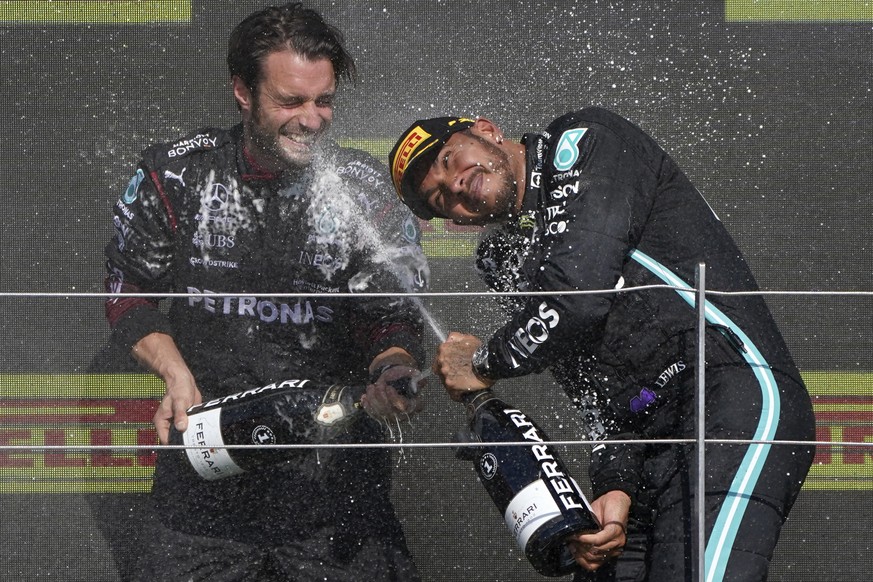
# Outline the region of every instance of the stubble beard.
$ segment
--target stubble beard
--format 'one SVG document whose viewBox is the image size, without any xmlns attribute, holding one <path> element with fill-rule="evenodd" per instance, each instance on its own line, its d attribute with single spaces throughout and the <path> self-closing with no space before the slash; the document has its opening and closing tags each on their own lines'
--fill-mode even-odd
<svg viewBox="0 0 873 582">
<path fill-rule="evenodd" d="M 248 133 L 252 144 L 256 149 L 260 157 L 272 168 L 293 170 L 307 167 L 312 162 L 312 151 L 292 151 L 283 147 L 280 142 L 283 131 L 280 127 L 275 133 L 263 125 L 258 101 L 254 101 L 250 119 L 247 125 Z"/>
</svg>

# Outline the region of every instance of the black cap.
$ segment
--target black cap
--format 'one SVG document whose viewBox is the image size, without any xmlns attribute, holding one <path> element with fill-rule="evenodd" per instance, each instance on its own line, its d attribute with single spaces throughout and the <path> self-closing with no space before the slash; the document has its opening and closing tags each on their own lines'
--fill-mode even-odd
<svg viewBox="0 0 873 582">
<path fill-rule="evenodd" d="M 474 119 L 454 117 L 438 117 L 415 122 L 404 132 L 389 154 L 389 164 L 393 183 L 401 201 L 409 207 L 416 216 L 428 221 L 436 216 L 417 190 L 417 184 L 413 184 L 414 169 L 425 162 L 429 165 L 446 142 L 454 133 L 469 128 L 475 123 Z"/>
</svg>

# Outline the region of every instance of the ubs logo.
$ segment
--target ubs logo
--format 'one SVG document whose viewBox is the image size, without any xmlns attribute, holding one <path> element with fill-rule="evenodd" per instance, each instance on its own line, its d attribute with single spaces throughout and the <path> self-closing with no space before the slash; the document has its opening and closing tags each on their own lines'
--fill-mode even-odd
<svg viewBox="0 0 873 582">
<path fill-rule="evenodd" d="M 198 231 L 192 236 L 192 243 L 195 247 L 215 249 L 220 248 L 234 248 L 236 243 L 235 236 L 230 235 L 207 233 L 202 233 Z"/>
</svg>

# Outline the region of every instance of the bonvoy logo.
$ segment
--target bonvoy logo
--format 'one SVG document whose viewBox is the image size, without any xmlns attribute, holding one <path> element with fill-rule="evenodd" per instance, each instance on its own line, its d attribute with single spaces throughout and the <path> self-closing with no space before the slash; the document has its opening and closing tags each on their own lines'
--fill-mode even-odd
<svg viewBox="0 0 873 582">
<path fill-rule="evenodd" d="M 171 147 L 167 152 L 167 156 L 170 158 L 180 157 L 196 149 L 207 149 L 215 147 L 218 139 L 207 134 L 198 134 L 195 137 L 175 143 Z"/>
</svg>

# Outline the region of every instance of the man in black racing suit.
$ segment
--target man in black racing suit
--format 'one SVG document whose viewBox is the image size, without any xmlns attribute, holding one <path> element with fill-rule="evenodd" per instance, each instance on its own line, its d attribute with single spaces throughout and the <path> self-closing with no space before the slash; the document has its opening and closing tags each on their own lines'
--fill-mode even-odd
<svg viewBox="0 0 873 582">
<path fill-rule="evenodd" d="M 440 348 L 433 366 L 456 401 L 464 391 L 486 388 L 497 380 L 549 370 L 582 413 L 589 438 L 611 440 L 593 448 L 590 472 L 601 532 L 575 537 L 569 544 L 581 568 L 576 580 L 666 581 L 693 579 L 695 447 L 666 444 L 620 445 L 620 440 L 693 438 L 696 434 L 694 389 L 697 372 L 694 281 L 698 263 L 705 263 L 707 288 L 723 291 L 757 291 L 757 284 L 741 253 L 715 214 L 677 165 L 648 135 L 620 116 L 599 108 L 588 108 L 559 117 L 541 134 L 527 134 L 520 144 L 504 139 L 501 129 L 487 119 L 441 118 L 417 121 L 399 139 L 388 160 L 399 196 L 421 218 L 445 217 L 461 224 L 494 224 L 479 243 L 477 267 L 494 290 L 531 292 L 522 300 L 505 299 L 511 320 L 485 341 L 455 331 Z M 760 295 L 709 295 L 705 307 L 706 439 L 814 440 L 814 422 L 810 398 L 774 320 Z M 763 581 L 782 526 L 811 465 L 814 447 L 752 444 L 706 446 L 706 580 Z M 536 292 L 614 290 L 607 293 L 537 296 Z M 652 285 L 662 287 L 637 291 L 620 289 Z"/>
<path fill-rule="evenodd" d="M 403 296 L 362 298 L 330 297 L 336 293 L 417 291 L 426 288 L 428 273 L 416 218 L 394 197 L 385 167 L 364 152 L 340 147 L 322 135 L 331 121 L 333 92 L 339 79 L 353 72 L 353 62 L 341 44 L 341 35 L 313 11 L 289 5 L 257 12 L 240 24 L 232 34 L 228 61 L 243 122 L 230 130 L 204 129 L 175 142 L 149 147 L 114 211 L 115 238 L 107 245 L 107 290 L 122 294 L 105 303 L 114 346 L 164 378 L 168 390 L 154 418 L 160 441 L 166 444 L 170 429 L 186 430 L 186 409 L 195 403 L 288 379 L 308 378 L 320 383 L 369 384 L 362 403 L 366 413 L 333 440 L 338 443 L 375 443 L 385 440 L 382 422 L 416 411 L 416 399 L 401 397 L 387 382 L 415 376 L 422 358 L 420 312 Z M 145 581 L 315 580 L 348 581 L 365 579 L 403 582 L 419 579 L 392 503 L 390 453 L 386 448 L 297 450 L 282 463 L 223 480 L 200 480 L 180 451 L 159 449 L 147 520 L 137 526 L 133 564 L 123 576 Z M 190 295 L 174 298 L 166 314 L 152 295 L 172 292 Z"/>
</svg>

